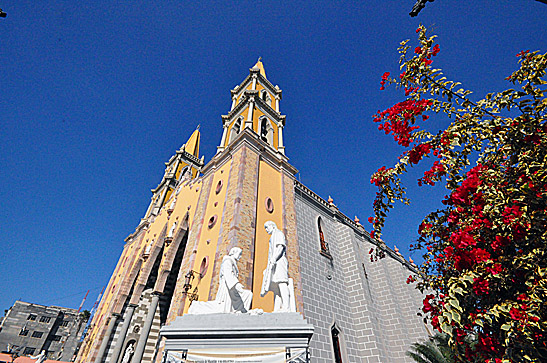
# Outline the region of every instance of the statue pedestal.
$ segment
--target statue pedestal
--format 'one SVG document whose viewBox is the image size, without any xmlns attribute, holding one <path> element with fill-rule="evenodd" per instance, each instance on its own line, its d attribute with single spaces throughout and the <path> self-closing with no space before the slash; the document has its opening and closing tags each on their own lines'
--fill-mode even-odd
<svg viewBox="0 0 547 363">
<path fill-rule="evenodd" d="M 300 313 L 265 313 L 261 315 L 239 314 L 218 314 L 196 315 L 187 314 L 176 318 L 175 322 L 161 328 L 160 335 L 165 338 L 165 352 L 164 363 L 195 362 L 290 362 L 296 363 L 309 362 L 309 342 L 313 333 L 313 326 L 307 323 Z"/>
</svg>

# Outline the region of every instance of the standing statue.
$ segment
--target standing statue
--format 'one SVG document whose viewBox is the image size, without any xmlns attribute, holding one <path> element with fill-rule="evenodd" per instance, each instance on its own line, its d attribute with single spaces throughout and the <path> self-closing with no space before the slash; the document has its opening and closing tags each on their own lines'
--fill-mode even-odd
<svg viewBox="0 0 547 363">
<path fill-rule="evenodd" d="M 134 349 L 134 343 L 131 343 L 126 349 L 124 353 L 124 355 L 122 359 L 122 363 L 129 363 L 132 357 L 133 357 Z"/>
<path fill-rule="evenodd" d="M 155 240 L 153 238 L 148 245 L 146 247 L 144 253 L 145 256 L 148 256 L 150 254 L 152 247 L 154 244 Z"/>
<path fill-rule="evenodd" d="M 237 262 L 241 257 L 242 251 L 239 247 L 235 247 L 230 250 L 228 255 L 224 257 L 220 268 L 219 281 L 219 288 L 215 300 L 205 302 L 199 301 L 193 301 L 189 307 L 188 314 L 202 314 L 239 312 L 244 313 L 248 312 L 252 299 L 252 291 L 244 289 L 242 284 L 238 280 L 239 271 L 237 266 Z"/>
<path fill-rule="evenodd" d="M 286 240 L 282 231 L 277 228 L 276 224 L 272 221 L 267 221 L 264 225 L 266 232 L 270 235 L 269 244 L 268 261 L 266 269 L 264 271 L 263 281 L 261 291 L 261 296 L 265 296 L 268 291 L 272 291 L 274 295 L 274 312 L 287 312 L 292 310 L 290 302 L 290 294 L 288 272 L 288 261 L 286 257 Z"/>
<path fill-rule="evenodd" d="M 172 226 L 168 233 L 167 237 L 169 238 L 173 238 L 174 236 L 177 224 L 177 221 L 175 221 Z"/>
</svg>

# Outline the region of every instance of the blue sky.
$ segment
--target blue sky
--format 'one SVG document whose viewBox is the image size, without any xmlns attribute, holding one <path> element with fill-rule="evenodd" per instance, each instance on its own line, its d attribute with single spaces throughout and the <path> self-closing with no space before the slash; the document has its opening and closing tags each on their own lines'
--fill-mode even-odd
<svg viewBox="0 0 547 363">
<path fill-rule="evenodd" d="M 326 199 L 330 194 L 341 210 L 351 217 L 358 215 L 366 226 L 375 190 L 368 180 L 378 167 L 392 164 L 401 150 L 372 123 L 371 115 L 401 99 L 403 95 L 392 87 L 380 92 L 380 77 L 385 71 L 398 72 L 398 42 L 413 37 L 420 21 L 438 34 L 441 51 L 434 64 L 444 69 L 447 76 L 475 92 L 473 98 L 510 87 L 503 79 L 517 67 L 515 54 L 524 49 L 547 51 L 547 5 L 532 0 L 474 1 L 439 0 L 429 4 L 416 19 L 407 16 L 414 1 L 304 1 L 124 2 L 51 1 L 47 3 L 21 0 L 0 5 L 9 16 L 0 20 L 0 247 L 2 251 L 0 269 L 0 308 L 8 309 L 16 299 L 77 308 L 87 289 L 92 290 L 84 307 L 88 309 L 109 278 L 122 249 L 125 237 L 133 231 L 148 206 L 151 191 L 161 179 L 165 163 L 200 123 L 202 138 L 201 150 L 207 161 L 214 154 L 222 133 L 220 115 L 230 111 L 230 89 L 243 80 L 260 55 L 263 59 L 268 79 L 284 91 L 280 110 L 288 117 L 285 132 L 286 155 L 299 171 L 298 179 Z M 399 206 L 390 217 L 383 239 L 392 247 L 395 243 L 406 257 L 420 220 L 444 196 L 444 189 L 417 188 L 415 180 L 422 171 L 412 170 L 407 180 L 414 203 L 409 207 Z M 435 131 L 447 122 L 443 117 L 433 115 L 427 123 Z"/>
</svg>

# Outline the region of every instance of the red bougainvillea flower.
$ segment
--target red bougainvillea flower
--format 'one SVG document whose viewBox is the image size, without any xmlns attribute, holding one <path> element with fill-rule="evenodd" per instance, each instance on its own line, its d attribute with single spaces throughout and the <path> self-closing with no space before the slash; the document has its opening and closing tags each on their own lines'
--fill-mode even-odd
<svg viewBox="0 0 547 363">
<path fill-rule="evenodd" d="M 481 295 L 488 294 L 489 290 L 489 282 L 480 276 L 479 278 L 475 278 L 473 284 L 473 290 L 477 295 Z"/>
</svg>

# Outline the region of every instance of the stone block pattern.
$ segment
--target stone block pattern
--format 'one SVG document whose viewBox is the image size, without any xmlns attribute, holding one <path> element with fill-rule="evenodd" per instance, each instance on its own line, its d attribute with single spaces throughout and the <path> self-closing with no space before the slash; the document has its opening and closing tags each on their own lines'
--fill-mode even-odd
<svg viewBox="0 0 547 363">
<path fill-rule="evenodd" d="M 133 341 L 136 343 L 139 339 L 140 333 L 147 315 L 151 302 L 153 289 L 146 289 L 143 293 L 138 305 L 136 308 L 127 333 L 119 360 L 123 357 L 123 353 L 128 344 Z M 159 332 L 161 325 L 159 307 L 155 313 L 153 321 L 146 345 L 142 360 L 141 362 L 152 362 L 156 348 L 156 345 L 159 339 Z M 114 342 L 117 342 L 120 335 L 120 331 L 125 317 L 126 309 L 124 308 L 122 315 L 122 319 L 119 319 L 114 332 L 107 348 L 106 358 L 102 361 L 111 363 L 111 358 L 114 348 Z"/>
<path fill-rule="evenodd" d="M 256 214 L 256 206 L 259 160 L 259 155 L 244 145 L 233 153 L 227 186 L 227 190 L 221 224 L 214 265 L 213 283 L 210 290 L 209 299 L 214 299 L 218 290 L 218 275 L 222 259 L 232 247 L 238 247 L 242 249 L 242 256 L 241 261 L 254 261 L 254 253 Z M 252 263 L 245 264 L 239 263 L 239 280 L 245 286 L 252 286 L 253 272 Z"/>
<path fill-rule="evenodd" d="M 405 282 L 410 271 L 402 262 L 388 255 L 382 260 L 372 263 L 369 259 L 368 250 L 374 246 L 364 233 L 347 224 L 342 218 L 338 218 L 337 212 L 318 203 L 296 189 L 295 194 L 295 205 L 300 258 L 304 314 L 309 323 L 314 324 L 315 330 L 310 345 L 313 362 L 325 363 L 334 361 L 330 328 L 335 323 L 341 334 L 342 355 L 345 361 L 354 362 L 413 362 L 404 355 L 410 344 L 426 337 L 427 333 L 420 318 L 415 315 L 421 303 L 420 294 Z M 323 223 L 325 238 L 329 245 L 332 261 L 321 255 L 317 219 L 320 215 Z"/>
<path fill-rule="evenodd" d="M 406 285 L 406 280 L 411 272 L 406 266 L 396 259 L 388 255 L 379 261 L 371 262 L 368 253 L 373 244 L 366 240 L 361 236 L 356 236 L 356 244 L 360 250 L 360 254 L 364 256 L 364 265 L 368 276 L 370 296 L 376 309 L 375 313 L 379 322 L 378 327 L 381 331 L 386 359 L 390 362 L 414 362 L 404 355 L 411 344 L 427 337 L 427 331 L 421 319 L 417 314 L 422 304 L 423 296 L 411 285 Z"/>
<path fill-rule="evenodd" d="M 294 186 L 294 177 L 291 176 L 283 172 L 282 176 L 283 200 L 283 223 L 285 236 L 288 242 L 287 249 L 287 256 L 289 264 L 289 276 L 293 279 L 295 292 L 296 308 L 298 312 L 303 312 L 303 305 L 302 286 L 300 266 L 300 252 L 299 248 L 296 221 Z"/>
</svg>

